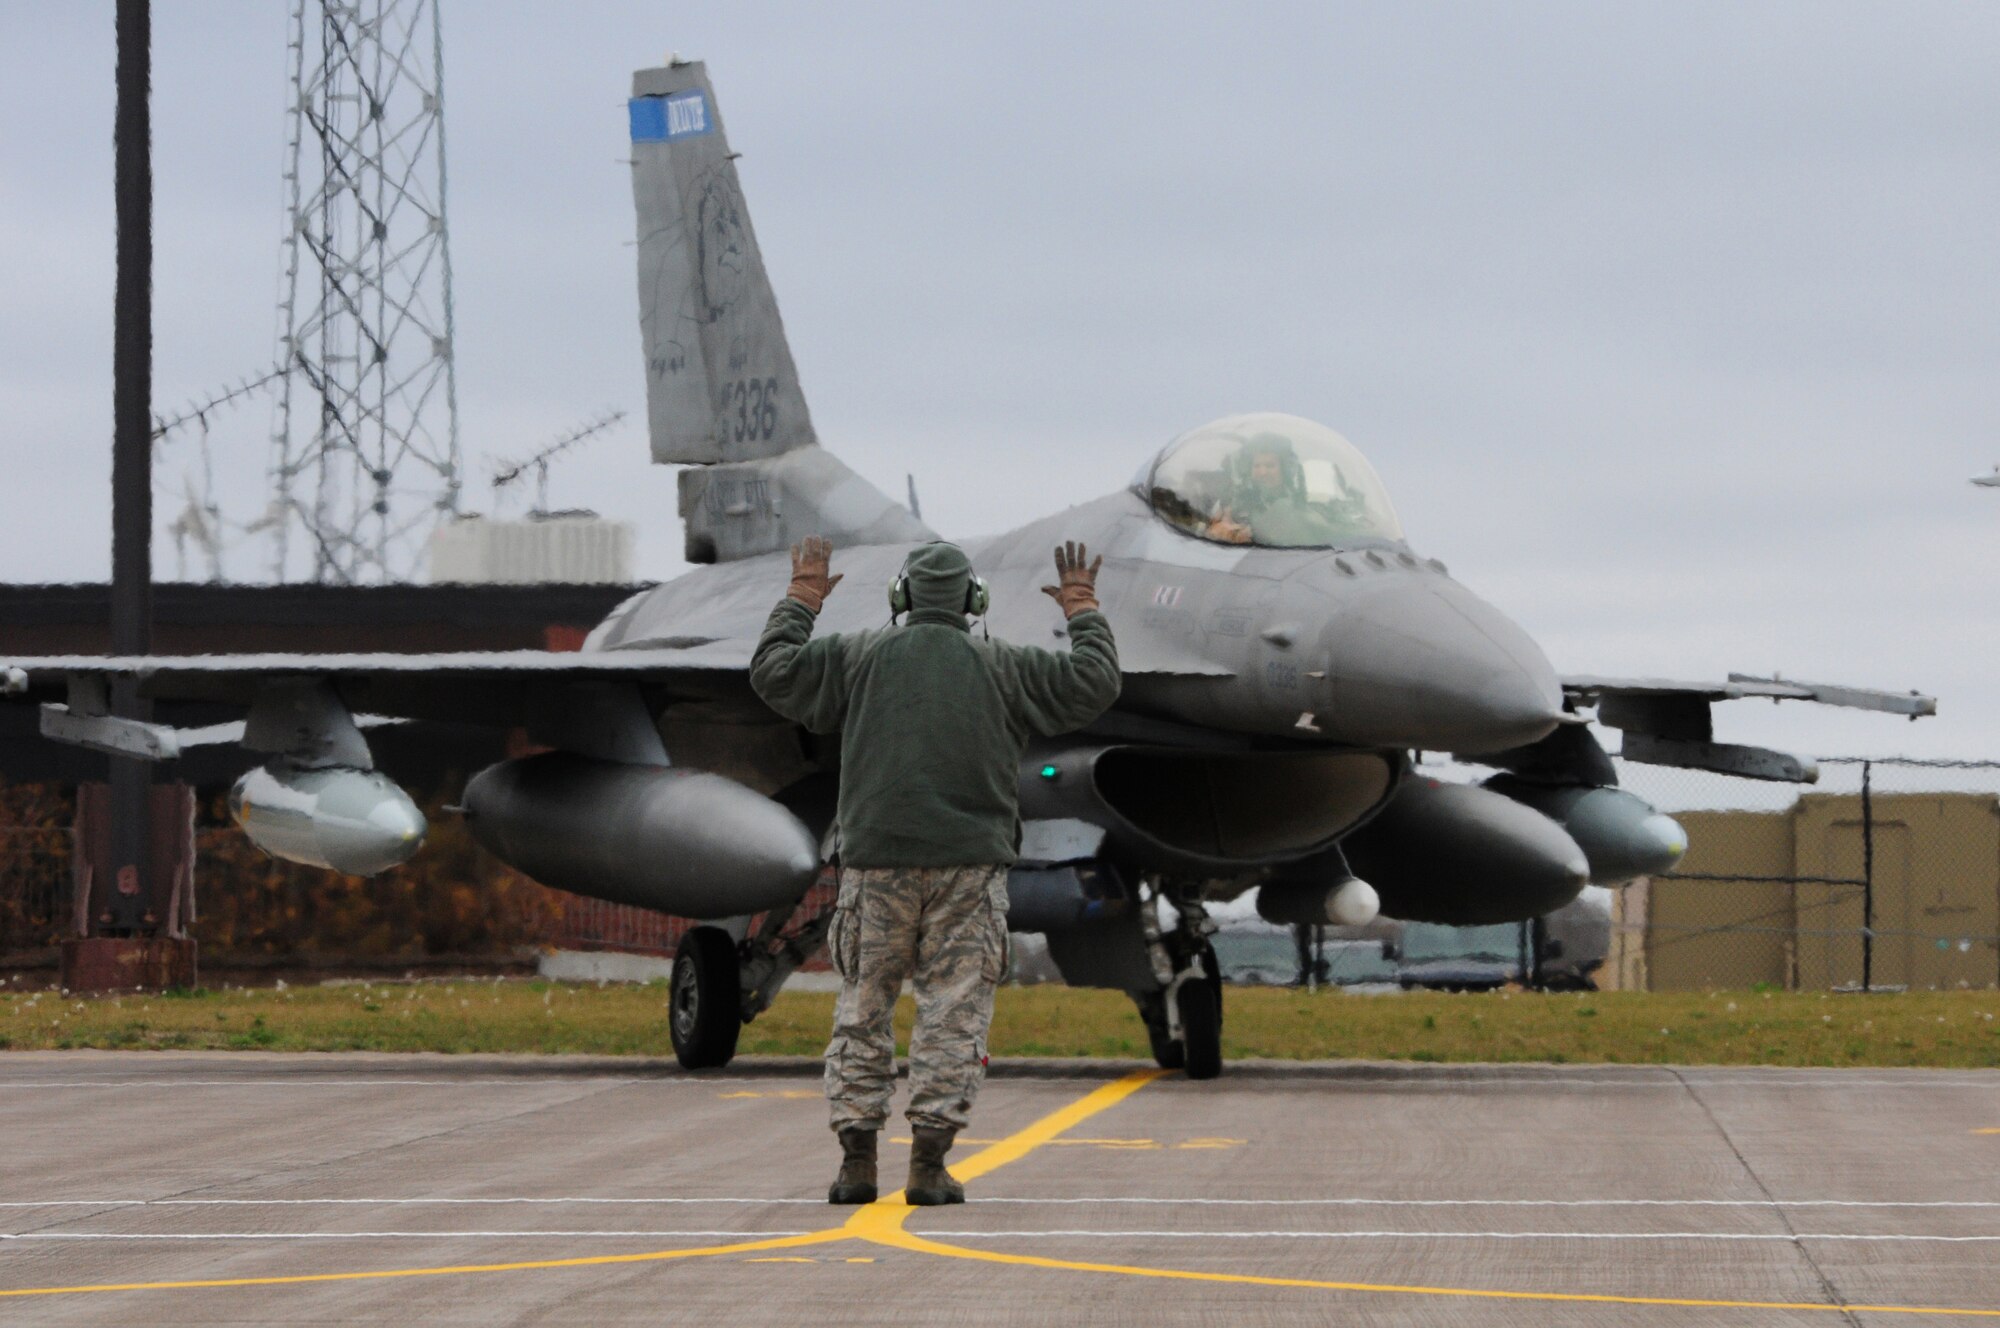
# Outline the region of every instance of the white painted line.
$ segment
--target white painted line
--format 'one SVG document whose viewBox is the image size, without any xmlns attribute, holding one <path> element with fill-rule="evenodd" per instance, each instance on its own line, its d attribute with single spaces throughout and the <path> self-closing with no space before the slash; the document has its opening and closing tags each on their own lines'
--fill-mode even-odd
<svg viewBox="0 0 2000 1328">
<path fill-rule="evenodd" d="M 699 1087 L 787 1082 L 817 1083 L 809 1078 L 790 1081 L 761 1078 L 731 1078 L 691 1079 L 601 1076 L 495 1076 L 448 1079 L 327 1078 L 115 1079 L 48 1080 L 0 1080 L 0 1089 L 237 1088 L 318 1088 L 514 1086 L 534 1087 L 569 1086 L 598 1087 L 610 1086 Z"/>
<path fill-rule="evenodd" d="M 1863 1201 L 1859 1200 L 1668 1199 L 1626 1198 L 1588 1199 L 1410 1199 L 1388 1198 L 1167 1198 L 1149 1197 L 999 1198 L 980 1196 L 980 1204 L 1106 1204 L 1194 1206 L 1489 1208 L 1705 1207 L 1763 1209 L 1822 1207 L 1869 1209 L 1882 1208 L 1905 1209 L 2000 1209 L 2000 1200 Z"/>
<path fill-rule="evenodd" d="M 460 1239 L 530 1239 L 563 1238 L 620 1239 L 723 1238 L 750 1240 L 813 1234 L 807 1231 L 686 1230 L 568 1230 L 482 1231 L 411 1231 L 256 1233 L 150 1233 L 44 1232 L 13 1234 L 0 1233 L 0 1242 L 11 1241 L 265 1241 L 407 1239 L 441 1240 Z"/>
<path fill-rule="evenodd" d="M 1628 1076 L 1540 1075 L 1529 1073 L 1453 1076 L 1416 1070 L 1317 1078 L 1302 1074 L 1288 1083 L 1284 1077 L 1238 1081 L 1306 1089 L 1380 1088 L 1531 1089 L 1553 1086 L 1681 1091 L 1683 1082 L 1670 1069 L 1699 1086 L 1868 1088 L 1981 1089 L 2000 1087 L 2000 1073 L 1935 1077 L 1919 1071 L 1906 1078 L 1850 1077 L 1862 1072 L 1837 1069 L 1797 1069 L 1781 1076 L 1705 1075 L 1688 1067 L 1651 1068 Z M 533 1086 L 561 1085 L 687 1087 L 746 1084 L 818 1084 L 810 1075 L 696 1078 L 670 1076 L 568 1075 L 487 1075 L 440 1079 L 420 1078 L 331 1077 L 115 1078 L 0 1080 L 0 1089 L 255 1087 L 259 1088 Z M 1102 1076 L 1088 1074 L 1013 1078 L 1003 1074 L 989 1076 L 989 1082 L 1010 1087 L 1104 1082 Z M 1189 1089 L 1210 1094 L 1229 1091 L 1229 1084 Z M 1188 1087 L 1171 1080 L 1162 1087 Z"/>
<path fill-rule="evenodd" d="M 1325 1086 L 1329 1092 L 1338 1089 L 1421 1089 L 1431 1092 L 1446 1088 L 1456 1091 L 1499 1090 L 1532 1090 L 1550 1087 L 1573 1087 L 1661 1091 L 1686 1091 L 1681 1080 L 1663 1073 L 1642 1078 L 1601 1078 L 1561 1076 L 1476 1077 L 1364 1076 L 1316 1081 L 1306 1080 L 1285 1087 Z M 1875 1088 L 1991 1090 L 2000 1086 L 2000 1074 L 1990 1078 L 1927 1079 L 1837 1078 L 1826 1075 L 1798 1078 L 1710 1078 L 1689 1075 L 1687 1082 L 1697 1087 L 1805 1088 L 1826 1089 Z"/>
<path fill-rule="evenodd" d="M 1715 1233 L 1711 1232 L 1479 1231 L 1391 1230 L 1313 1231 L 1278 1230 L 1238 1231 L 1058 1229 L 1054 1230 L 932 1231 L 915 1233 L 943 1241 L 1032 1239 L 1311 1240 L 1385 1239 L 1436 1240 L 1550 1240 L 1771 1242 L 1823 1241 L 1917 1243 L 2000 1243 L 2000 1233 L 1963 1235 L 1819 1233 Z M 437 1231 L 132 1233 L 68 1232 L 0 1233 L 0 1242 L 47 1241 L 267 1241 L 362 1240 L 677 1239 L 682 1238 L 755 1240 L 813 1234 L 803 1230 L 445 1230 Z"/>
<path fill-rule="evenodd" d="M 980 1205 L 1156 1205 L 1178 1207 L 1327 1207 L 1462 1208 L 1735 1208 L 1759 1210 L 1802 1208 L 1897 1209 L 2000 1209 L 2000 1200 L 1938 1200 L 1906 1201 L 1815 1199 L 1792 1200 L 1611 1198 L 1595 1199 L 1209 1198 L 1170 1198 L 1138 1196 L 1025 1198 L 980 1196 Z M 714 1196 L 648 1196 L 634 1197 L 563 1196 L 417 1197 L 384 1198 L 312 1197 L 270 1198 L 134 1198 L 15 1200 L 0 1201 L 0 1208 L 116 1207 L 492 1206 L 503 1205 L 604 1205 L 627 1206 L 710 1205 L 825 1205 L 821 1199 Z"/>
<path fill-rule="evenodd" d="M 1815 1233 L 1729 1233 L 1695 1232 L 1617 1233 L 1570 1231 L 1406 1231 L 1384 1230 L 1331 1231 L 1046 1230 L 1042 1231 L 986 1231 L 954 1230 L 915 1233 L 939 1241 L 994 1239 L 1275 1239 L 1570 1240 L 1635 1241 L 1739 1241 L 1788 1242 L 1810 1240 L 1876 1242 L 2000 1243 L 2000 1234 L 1951 1235 Z"/>
<path fill-rule="evenodd" d="M 596 1197 L 532 1197 L 442 1198 L 416 1197 L 408 1198 L 350 1198 L 188 1199 L 68 1199 L 37 1201 L 0 1201 L 0 1208 L 100 1207 L 262 1207 L 350 1205 L 357 1206 L 545 1205 L 597 1204 L 602 1205 L 665 1205 L 724 1204 L 760 1206 L 777 1204 L 827 1206 L 823 1199 L 784 1198 Z"/>
</svg>

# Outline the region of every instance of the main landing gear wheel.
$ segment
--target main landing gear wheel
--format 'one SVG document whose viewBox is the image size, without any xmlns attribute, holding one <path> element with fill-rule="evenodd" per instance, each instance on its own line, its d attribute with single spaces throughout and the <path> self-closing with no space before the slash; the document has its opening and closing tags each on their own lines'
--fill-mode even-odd
<svg viewBox="0 0 2000 1328">
<path fill-rule="evenodd" d="M 670 1035 L 679 1064 L 688 1069 L 719 1068 L 734 1057 L 742 1024 L 739 967 L 736 944 L 727 930 L 703 925 L 687 932 L 677 948 L 670 984 Z"/>
</svg>

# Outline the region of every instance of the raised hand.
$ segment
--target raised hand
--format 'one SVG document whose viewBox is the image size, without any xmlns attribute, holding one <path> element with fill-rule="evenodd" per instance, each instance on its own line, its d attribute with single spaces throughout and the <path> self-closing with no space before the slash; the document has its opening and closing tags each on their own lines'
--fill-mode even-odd
<svg viewBox="0 0 2000 1328">
<path fill-rule="evenodd" d="M 812 536 L 791 547 L 792 576 L 787 596 L 804 605 L 816 613 L 820 611 L 826 598 L 844 576 L 830 574 L 831 541 L 823 537 Z"/>
<path fill-rule="evenodd" d="M 1204 533 L 1210 538 L 1230 543 L 1247 544 L 1252 542 L 1252 532 L 1249 525 L 1236 519 L 1229 505 L 1222 504 Z"/>
<path fill-rule="evenodd" d="M 1086 564 L 1087 550 L 1082 543 L 1068 542 L 1053 551 L 1059 584 L 1042 588 L 1043 592 L 1056 600 L 1062 608 L 1066 618 L 1074 617 L 1078 613 L 1099 608 L 1094 588 L 1095 579 L 1102 562 L 1102 556 Z"/>
</svg>

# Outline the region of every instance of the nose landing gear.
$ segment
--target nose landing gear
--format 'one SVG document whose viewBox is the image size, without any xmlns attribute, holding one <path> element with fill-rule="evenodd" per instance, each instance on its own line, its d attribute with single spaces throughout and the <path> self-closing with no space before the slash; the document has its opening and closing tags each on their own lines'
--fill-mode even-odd
<svg viewBox="0 0 2000 1328">
<path fill-rule="evenodd" d="M 1175 917 L 1172 928 L 1162 930 L 1158 904 L 1169 895 L 1158 885 L 1142 903 L 1139 918 L 1159 988 L 1136 996 L 1156 1062 L 1164 1069 L 1183 1069 L 1189 1079 L 1203 1080 L 1217 1077 L 1221 1071 L 1222 987 L 1216 953 L 1208 939 L 1217 929 L 1195 891 L 1182 892 L 1170 899 Z"/>
</svg>

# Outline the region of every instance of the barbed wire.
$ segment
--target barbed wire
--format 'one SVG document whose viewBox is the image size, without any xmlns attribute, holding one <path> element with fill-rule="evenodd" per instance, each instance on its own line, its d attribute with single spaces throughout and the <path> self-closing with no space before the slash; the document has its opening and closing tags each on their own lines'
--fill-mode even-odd
<svg viewBox="0 0 2000 1328">
<path fill-rule="evenodd" d="M 1656 874 L 1652 879 L 1672 881 L 1747 883 L 1758 884 L 1814 884 L 1818 885 L 1864 887 L 1870 883 L 1865 879 L 1849 877 L 1828 877 L 1805 875 L 1754 875 L 1734 873 L 1691 873 L 1670 872 Z"/>
<path fill-rule="evenodd" d="M 1668 931 L 1686 933 L 1672 938 L 1677 941 L 1715 934 L 1771 935 L 1789 937 L 1845 938 L 1858 941 L 1866 934 L 1878 940 L 1888 938 L 1915 939 L 1956 945 L 1961 942 L 1989 944 L 2000 943 L 2000 934 L 1974 933 L 1937 934 L 1903 929 L 1867 928 L 1797 928 L 1732 924 L 1715 928 L 1699 928 L 1689 924 L 1615 924 L 1612 930 L 1623 934 L 1642 937 Z"/>
<path fill-rule="evenodd" d="M 1867 765 L 1903 768 L 1982 770 L 2000 770 L 2000 761 L 1990 760 L 1950 758 L 1875 757 L 1840 756 L 1817 758 L 1820 765 L 1858 766 Z"/>
</svg>

